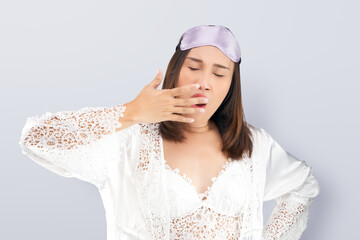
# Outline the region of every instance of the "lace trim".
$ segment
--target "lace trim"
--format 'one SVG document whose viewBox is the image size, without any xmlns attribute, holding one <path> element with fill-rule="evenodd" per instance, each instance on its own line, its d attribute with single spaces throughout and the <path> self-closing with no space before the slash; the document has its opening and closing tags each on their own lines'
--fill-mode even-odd
<svg viewBox="0 0 360 240">
<path fill-rule="evenodd" d="M 160 239 L 169 240 L 169 225 L 170 217 L 166 205 L 166 198 L 164 182 L 162 178 L 161 169 L 162 169 L 161 158 L 160 159 L 161 154 L 159 134 L 158 127 L 159 123 L 139 123 L 140 129 L 140 147 L 138 160 L 136 170 L 135 181 L 138 190 L 139 198 L 142 204 L 140 206 L 144 216 L 147 233 L 146 239 Z"/>
<path fill-rule="evenodd" d="M 23 149 L 23 153 L 28 155 L 36 162 L 54 172 L 63 176 L 70 177 L 74 177 L 93 183 L 100 188 L 109 171 L 108 166 L 111 161 L 116 161 L 115 142 L 111 139 L 103 137 L 116 132 L 122 125 L 119 119 L 123 117 L 123 113 L 127 107 L 123 105 L 108 107 L 86 107 L 76 111 L 64 111 L 55 113 L 47 112 L 39 117 L 29 117 L 22 132 L 21 138 L 19 143 Z M 100 139 L 104 141 L 97 141 Z"/>
<path fill-rule="evenodd" d="M 55 113 L 48 112 L 40 117 L 34 117 L 28 118 L 28 123 L 31 122 L 37 124 L 32 127 L 23 141 L 26 146 L 35 146 L 40 149 L 52 150 L 56 149 L 60 150 L 77 148 L 80 145 L 88 144 L 95 141 L 103 136 L 116 132 L 122 125 L 119 119 L 123 117 L 123 113 L 127 107 L 123 105 L 118 105 L 118 106 L 106 108 L 107 107 L 87 107 L 83 108 L 78 111 L 66 111 Z"/>
<path fill-rule="evenodd" d="M 230 157 L 221 168 L 221 169 L 217 176 L 212 178 L 211 177 L 212 184 L 209 186 L 208 186 L 206 191 L 202 193 L 198 193 L 196 190 L 195 186 L 194 186 L 191 178 L 187 177 L 185 173 L 184 174 L 180 174 L 180 172 L 179 168 L 176 168 L 172 169 L 168 164 L 166 160 L 164 158 L 164 165 L 166 169 L 181 177 L 183 179 L 194 189 L 197 194 L 198 198 L 202 201 L 206 201 L 207 200 L 209 195 L 212 190 L 213 187 L 216 182 L 226 171 L 229 166 L 233 161 L 229 161 Z"/>
<path fill-rule="evenodd" d="M 194 239 L 192 238 L 181 237 L 174 226 L 170 228 L 171 222 L 178 223 L 182 226 L 180 220 L 171 219 L 169 213 L 168 197 L 166 193 L 166 184 L 163 173 L 164 167 L 164 163 L 160 146 L 161 137 L 158 129 L 159 123 L 153 124 L 139 124 L 141 137 L 139 138 L 140 142 L 140 148 L 138 154 L 135 181 L 141 203 L 140 207 L 144 217 L 146 226 L 148 239 L 170 239 L 170 230 L 173 235 L 173 239 Z M 259 192 L 259 184 L 257 180 L 258 172 L 258 162 L 248 158 L 243 159 L 249 175 L 249 192 L 246 197 L 243 207 L 239 216 L 239 228 L 243 238 L 248 239 L 258 234 L 258 229 L 262 229 Z M 183 217 L 187 223 L 190 222 L 189 228 L 193 229 L 198 228 L 201 233 L 211 223 L 216 225 L 216 221 L 220 221 L 221 228 L 217 236 L 220 239 L 226 239 L 229 235 L 222 235 L 221 231 L 225 230 L 229 223 L 214 213 L 213 217 L 208 216 L 213 220 L 216 215 L 215 221 L 211 222 L 208 218 L 206 223 L 203 221 L 198 221 L 199 225 L 195 225 L 188 220 L 199 218 L 202 215 L 191 214 Z M 209 229 L 205 237 L 217 235 Z M 206 206 L 204 206 L 197 211 L 205 211 Z M 218 181 L 220 175 L 213 180 Z M 181 232 L 185 232 L 184 228 Z M 221 174 L 222 177 L 225 171 Z"/>
<path fill-rule="evenodd" d="M 299 240 L 303 232 L 306 228 L 307 220 L 310 206 L 314 200 L 311 198 L 306 198 L 299 196 L 295 193 L 288 193 L 276 199 L 278 203 L 274 209 L 268 221 L 263 230 L 263 235 L 266 240 L 277 240 L 281 239 L 292 240 Z"/>
<path fill-rule="evenodd" d="M 236 216 L 229 216 L 214 212 L 210 207 L 202 206 L 193 212 L 184 217 L 172 219 L 170 226 L 170 239 L 236 239 L 240 238 L 242 229 L 244 213 L 237 214 Z"/>
<path fill-rule="evenodd" d="M 221 213 L 215 210 L 212 206 L 212 202 L 233 204 L 225 196 L 217 194 L 214 199 L 212 198 L 207 200 L 207 203 L 203 202 L 199 207 L 189 213 L 172 218 L 170 226 L 170 239 L 251 239 L 259 239 L 261 232 L 254 228 L 253 219 L 258 217 L 253 210 L 253 205 L 259 203 L 254 203 L 253 198 L 252 186 L 252 177 L 251 173 L 253 169 L 251 159 L 244 159 L 239 162 L 242 166 L 243 171 L 236 172 L 243 174 L 242 180 L 247 182 L 243 184 L 249 185 L 249 192 L 247 192 L 246 199 L 244 203 L 244 207 L 238 212 L 234 214 Z M 232 161 L 227 163 L 221 176 L 224 177 L 234 177 L 235 172 L 230 171 L 229 166 L 236 166 L 232 164 L 238 163 L 238 161 Z"/>
</svg>

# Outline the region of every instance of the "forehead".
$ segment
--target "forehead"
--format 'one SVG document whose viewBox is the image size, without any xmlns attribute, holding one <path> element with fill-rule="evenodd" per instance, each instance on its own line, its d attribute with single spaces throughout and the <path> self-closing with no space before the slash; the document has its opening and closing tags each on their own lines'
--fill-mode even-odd
<svg viewBox="0 0 360 240">
<path fill-rule="evenodd" d="M 216 47 L 214 46 L 199 46 L 201 47 L 196 47 L 191 49 L 187 56 L 188 57 L 193 57 L 199 59 L 201 59 L 204 64 L 211 64 L 215 63 L 223 65 L 229 67 L 230 69 L 233 67 L 233 63 L 231 59 L 226 56 L 223 52 Z M 193 61 L 188 59 L 187 59 L 187 61 Z"/>
</svg>

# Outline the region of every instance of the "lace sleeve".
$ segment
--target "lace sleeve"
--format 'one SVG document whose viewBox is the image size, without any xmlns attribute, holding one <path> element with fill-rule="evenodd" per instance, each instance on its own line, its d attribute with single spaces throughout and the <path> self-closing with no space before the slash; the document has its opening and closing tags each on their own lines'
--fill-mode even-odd
<svg viewBox="0 0 360 240">
<path fill-rule="evenodd" d="M 276 199 L 277 204 L 272 213 L 263 230 L 263 235 L 265 240 L 299 240 L 307 225 L 308 216 L 311 204 L 314 200 L 314 197 L 305 196 L 307 191 L 313 191 L 312 196 L 318 195 L 318 190 L 314 190 L 314 186 L 316 189 L 317 181 L 311 171 L 305 183 L 296 189 L 277 198 Z"/>
<path fill-rule="evenodd" d="M 270 144 L 266 166 L 266 180 L 264 192 L 264 201 L 276 199 L 277 204 L 263 229 L 263 236 L 265 240 L 299 240 L 303 232 L 306 228 L 309 210 L 314 198 L 319 194 L 320 188 L 317 180 L 314 176 L 312 168 L 308 166 L 305 162 L 298 159 L 283 149 L 274 139 L 269 136 Z"/>
<path fill-rule="evenodd" d="M 110 107 L 86 107 L 76 111 L 65 111 L 54 113 L 47 112 L 39 117 L 28 117 L 23 129 L 19 143 L 23 153 L 27 155 L 37 163 L 51 171 L 59 175 L 66 177 L 76 177 L 80 179 L 94 184 L 100 188 L 107 174 L 109 164 L 117 159 L 117 155 L 119 151 L 125 149 L 118 149 L 125 145 L 127 140 L 131 134 L 131 127 L 119 130 L 122 125 L 120 121 L 126 108 L 124 105 Z M 121 138 L 114 138 L 114 133 L 118 133 Z"/>
</svg>

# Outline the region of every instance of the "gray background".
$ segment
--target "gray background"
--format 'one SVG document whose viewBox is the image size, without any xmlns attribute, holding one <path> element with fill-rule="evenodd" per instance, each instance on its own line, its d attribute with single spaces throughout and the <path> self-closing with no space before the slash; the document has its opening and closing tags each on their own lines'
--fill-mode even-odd
<svg viewBox="0 0 360 240">
<path fill-rule="evenodd" d="M 96 187 L 77 179 L 67 179 L 56 175 L 38 165 L 22 153 L 18 141 L 27 117 L 65 110 L 77 110 L 86 106 L 110 106 L 128 102 L 134 99 L 143 87 L 154 78 L 157 67 L 161 67 L 164 72 L 181 34 L 190 27 L 201 24 L 219 24 L 229 27 L 238 39 L 242 53 L 241 74 L 242 90 L 246 120 L 256 126 L 264 128 L 288 151 L 312 167 L 321 187 L 320 194 L 311 207 L 307 228 L 301 239 L 352 239 L 358 231 L 359 201 L 359 135 L 359 31 L 358 2 L 349 0 L 305 1 L 284 0 L 262 1 L 107 1 L 84 0 L 40 1 L 12 0 L 0 2 L 0 58 L 1 150 L 3 154 L 0 171 L 0 239 L 69 240 L 106 238 L 105 212 Z M 265 202 L 264 221 L 268 218 L 275 202 Z"/>
</svg>

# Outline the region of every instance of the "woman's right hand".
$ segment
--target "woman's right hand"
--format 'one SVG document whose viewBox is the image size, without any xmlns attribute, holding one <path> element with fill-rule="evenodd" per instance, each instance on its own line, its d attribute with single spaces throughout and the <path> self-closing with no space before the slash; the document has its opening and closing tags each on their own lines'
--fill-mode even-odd
<svg viewBox="0 0 360 240">
<path fill-rule="evenodd" d="M 202 97 L 190 98 L 173 98 L 176 96 L 184 95 L 189 95 L 190 92 L 196 92 L 199 86 L 198 84 L 191 84 L 184 86 L 171 89 L 156 89 L 161 84 L 163 76 L 162 75 L 162 71 L 158 69 L 157 75 L 149 84 L 145 86 L 134 100 L 130 102 L 133 120 L 137 123 L 153 123 L 165 121 L 174 121 L 190 123 L 194 119 L 177 114 L 190 114 L 200 112 L 201 108 L 191 107 L 195 104 L 207 103 L 207 99 Z"/>
</svg>

